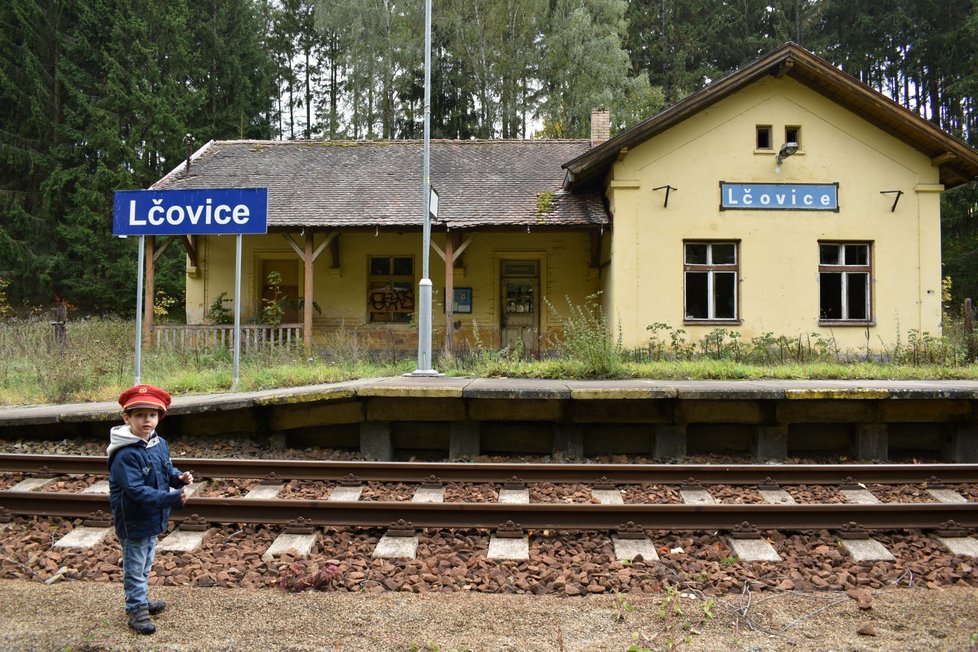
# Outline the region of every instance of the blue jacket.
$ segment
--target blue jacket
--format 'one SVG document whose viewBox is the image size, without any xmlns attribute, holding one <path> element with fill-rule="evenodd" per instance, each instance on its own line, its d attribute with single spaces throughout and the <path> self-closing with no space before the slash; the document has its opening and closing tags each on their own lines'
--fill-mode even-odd
<svg viewBox="0 0 978 652">
<path fill-rule="evenodd" d="M 107 450 L 110 475 L 110 502 L 116 533 L 119 539 L 138 539 L 158 535 L 166 529 L 171 508 L 181 508 L 181 491 L 172 491 L 171 488 L 181 489 L 185 484 L 178 478 L 182 472 L 171 464 L 168 443 L 154 432 L 148 441 L 133 435 L 127 425 L 112 427 L 110 444 Z"/>
</svg>

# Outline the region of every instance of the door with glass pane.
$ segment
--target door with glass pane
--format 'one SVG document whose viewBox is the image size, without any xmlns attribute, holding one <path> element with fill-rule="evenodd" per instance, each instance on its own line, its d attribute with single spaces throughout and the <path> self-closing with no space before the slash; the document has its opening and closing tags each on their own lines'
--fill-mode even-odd
<svg viewBox="0 0 978 652">
<path fill-rule="evenodd" d="M 512 349 L 518 347 L 527 353 L 536 355 L 539 349 L 539 261 L 523 261 L 502 261 L 500 269 L 501 307 L 501 346 Z"/>
</svg>

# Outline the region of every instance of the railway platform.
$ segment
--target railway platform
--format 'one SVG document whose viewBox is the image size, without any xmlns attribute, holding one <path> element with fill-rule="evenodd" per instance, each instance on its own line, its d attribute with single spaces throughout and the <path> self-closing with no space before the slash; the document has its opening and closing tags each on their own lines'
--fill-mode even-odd
<svg viewBox="0 0 978 652">
<path fill-rule="evenodd" d="M 804 454 L 835 454 L 866 461 L 884 461 L 898 454 L 961 463 L 978 463 L 978 381 L 782 380 L 667 381 L 657 380 L 587 381 L 401 376 L 259 391 L 176 397 L 162 429 L 171 440 L 187 434 L 249 437 L 273 445 L 333 447 L 358 450 L 366 460 L 392 460 L 402 456 L 438 452 L 453 460 L 485 454 L 550 454 L 558 458 L 577 459 L 598 454 L 638 455 L 666 461 L 679 460 L 690 454 L 735 453 L 766 461 Z M 120 420 L 116 402 L 0 408 L 0 437 L 7 439 L 99 437 Z"/>
</svg>

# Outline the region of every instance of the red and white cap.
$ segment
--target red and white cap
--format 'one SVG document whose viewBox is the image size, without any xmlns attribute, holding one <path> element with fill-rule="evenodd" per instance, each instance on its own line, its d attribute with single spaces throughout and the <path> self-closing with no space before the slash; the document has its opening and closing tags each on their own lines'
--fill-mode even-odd
<svg viewBox="0 0 978 652">
<path fill-rule="evenodd" d="M 119 397 L 119 401 L 123 411 L 140 408 L 155 409 L 165 413 L 171 402 L 171 396 L 164 390 L 150 385 L 142 384 L 130 388 L 124 391 Z"/>
</svg>

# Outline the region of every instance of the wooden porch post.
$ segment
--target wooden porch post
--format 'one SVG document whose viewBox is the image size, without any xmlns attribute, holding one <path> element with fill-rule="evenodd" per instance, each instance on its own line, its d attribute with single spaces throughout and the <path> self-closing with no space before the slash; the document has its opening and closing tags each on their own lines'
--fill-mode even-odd
<svg viewBox="0 0 978 652">
<path fill-rule="evenodd" d="M 145 236 L 145 279 L 144 302 L 143 325 L 143 347 L 147 348 L 152 345 L 152 325 L 153 321 L 155 257 L 154 256 L 155 236 Z"/>
<path fill-rule="evenodd" d="M 445 331 L 443 341 L 444 352 L 447 354 L 453 350 L 453 331 L 454 315 L 453 311 L 454 305 L 454 282 L 453 278 L 454 260 L 454 248 L 456 233 L 447 232 L 445 242 L 445 253 L 444 257 L 445 267 L 445 288 L 444 295 Z"/>
<path fill-rule="evenodd" d="M 313 266 L 315 258 L 313 250 L 313 231 L 309 228 L 305 235 L 304 270 L 303 335 L 304 346 L 306 353 L 312 352 L 313 336 Z"/>
</svg>

